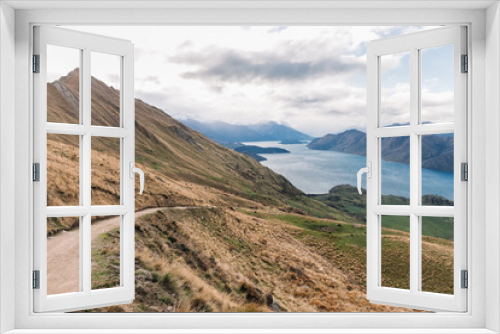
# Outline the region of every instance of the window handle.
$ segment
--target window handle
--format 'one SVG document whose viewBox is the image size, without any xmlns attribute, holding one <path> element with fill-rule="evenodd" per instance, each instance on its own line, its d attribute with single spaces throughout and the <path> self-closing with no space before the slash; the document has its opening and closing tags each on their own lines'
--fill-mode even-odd
<svg viewBox="0 0 500 334">
<path fill-rule="evenodd" d="M 130 178 L 133 179 L 134 179 L 134 173 L 138 173 L 140 177 L 140 190 L 139 194 L 142 194 L 144 189 L 144 172 L 140 169 L 135 167 L 134 164 L 135 166 L 134 162 L 130 162 L 129 167 L 130 165 Z"/>
<path fill-rule="evenodd" d="M 367 167 L 361 168 L 357 173 L 357 188 L 360 195 L 362 194 L 361 185 L 361 179 L 363 174 L 366 173 L 368 178 L 371 178 L 371 162 L 367 162 Z"/>
</svg>

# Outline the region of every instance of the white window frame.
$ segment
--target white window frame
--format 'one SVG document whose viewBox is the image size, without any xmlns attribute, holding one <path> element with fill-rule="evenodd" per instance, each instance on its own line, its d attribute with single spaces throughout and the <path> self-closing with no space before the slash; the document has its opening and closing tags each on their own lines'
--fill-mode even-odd
<svg viewBox="0 0 500 334">
<path fill-rule="evenodd" d="M 467 290 L 461 287 L 461 270 L 467 270 L 467 240 L 466 236 L 467 220 L 467 182 L 461 180 L 461 163 L 467 163 L 467 73 L 461 73 L 461 56 L 467 54 L 466 26 L 449 26 L 382 39 L 368 43 L 367 50 L 367 160 L 371 176 L 367 180 L 367 296 L 370 302 L 401 306 L 410 305 L 418 309 L 462 312 L 467 310 Z M 421 108 L 421 51 L 425 49 L 453 44 L 452 66 L 454 74 L 454 122 L 437 124 L 422 124 L 420 112 Z M 453 294 L 434 293 L 422 291 L 422 245 L 422 220 L 424 216 L 433 217 L 454 217 L 454 255 Z M 454 206 L 422 206 L 422 180 L 421 136 L 454 132 Z M 409 72 L 409 86 L 410 99 L 409 118 L 410 124 L 406 126 L 383 127 L 382 123 L 381 106 L 381 57 L 402 52 L 408 52 L 410 61 Z M 409 217 L 409 289 L 400 289 L 382 286 L 382 217 L 390 215 Z M 381 167 L 382 155 L 381 140 L 393 137 L 407 136 L 410 140 L 409 151 L 410 178 L 409 183 L 410 204 L 406 205 L 385 205 L 381 202 L 382 172 Z"/>
<path fill-rule="evenodd" d="M 367 3 L 341 1 L 316 3 L 310 2 L 282 3 L 280 9 L 277 2 L 246 4 L 238 5 L 239 9 L 219 9 L 225 5 L 214 1 L 203 4 L 191 3 L 196 9 L 183 9 L 190 5 L 170 3 L 171 8 L 157 9 L 118 9 L 105 11 L 94 9 L 41 10 L 42 6 L 64 6 L 59 2 L 12 2 L 0 3 L 0 67 L 2 74 L 0 81 L 1 108 L 0 113 L 0 178 L 1 240 L 0 257 L 1 331 L 16 329 L 15 333 L 34 333 L 38 329 L 61 329 L 65 333 L 86 328 L 88 332 L 99 333 L 114 329 L 118 332 L 143 332 L 147 328 L 174 333 L 176 328 L 191 328 L 195 332 L 244 332 L 243 328 L 254 328 L 254 332 L 347 332 L 339 329 L 351 328 L 350 333 L 397 333 L 414 332 L 417 327 L 421 333 L 491 333 L 500 331 L 498 316 L 500 309 L 499 253 L 500 235 L 499 222 L 500 178 L 498 167 L 500 160 L 499 146 L 500 72 L 499 56 L 500 46 L 500 13 L 497 2 L 411 2 L 406 9 L 389 9 L 394 5 L 383 1 Z M 36 24 L 174 24 L 301 25 L 402 25 L 466 24 L 469 28 L 469 50 L 471 74 L 468 79 L 469 122 L 468 132 L 472 134 L 468 144 L 470 154 L 469 210 L 468 251 L 469 255 L 470 286 L 468 290 L 469 309 L 468 313 L 404 314 L 61 314 L 34 314 L 32 304 L 30 248 L 32 244 L 32 213 L 30 172 L 32 151 L 32 118 L 30 60 L 32 40 L 32 26 Z M 6 189 L 3 185 L 15 186 L 15 212 L 9 210 L 7 197 L 11 196 L 11 189 Z M 119 6 L 115 3 L 78 2 L 73 6 Z M 14 134 L 5 127 L 15 126 L 15 148 L 9 148 L 13 142 L 5 142 Z M 26 6 L 39 9 L 14 11 L 8 6 Z M 15 226 L 4 224 L 7 218 L 15 218 Z M 134 2 L 135 7 L 146 7 L 150 2 L 144 0 L 144 6 Z M 10 179 L 15 168 L 15 184 Z M 132 331 L 142 322 L 142 330 Z M 492 173 L 486 184 L 486 172 Z M 398 1 L 398 8 L 406 6 Z M 460 5 L 462 9 L 448 8 Z"/>
<path fill-rule="evenodd" d="M 39 181 L 33 184 L 34 203 L 33 227 L 34 235 L 33 270 L 39 270 L 39 289 L 34 289 L 34 312 L 73 311 L 105 306 L 131 303 L 135 295 L 134 252 L 135 214 L 134 179 L 130 177 L 135 161 L 134 56 L 134 46 L 129 41 L 65 29 L 43 26 L 34 26 L 34 53 L 39 56 L 39 73 L 33 73 L 34 105 L 34 162 L 39 164 Z M 47 122 L 47 45 L 54 45 L 71 48 L 79 53 L 80 83 L 79 124 L 71 124 Z M 76 292 L 48 295 L 47 290 L 47 217 L 71 217 L 79 217 L 79 290 Z M 78 206 L 47 206 L 47 134 L 79 135 L 79 148 L 79 192 L 80 202 Z M 92 290 L 91 277 L 92 270 L 91 255 L 91 216 L 116 216 L 120 216 L 120 285 L 112 288 Z M 91 55 L 94 51 L 115 56 L 119 61 L 120 93 L 120 127 L 95 126 L 91 124 Z M 120 141 L 120 205 L 91 205 L 91 139 L 104 137 L 115 138 Z"/>
</svg>

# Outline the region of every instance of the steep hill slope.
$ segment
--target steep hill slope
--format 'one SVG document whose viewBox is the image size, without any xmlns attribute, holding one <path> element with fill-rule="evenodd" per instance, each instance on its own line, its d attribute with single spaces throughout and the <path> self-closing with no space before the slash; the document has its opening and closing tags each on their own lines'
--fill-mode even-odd
<svg viewBox="0 0 500 334">
<path fill-rule="evenodd" d="M 449 172 L 453 172 L 453 151 L 454 141 L 452 136 L 442 135 L 427 135 L 422 137 L 422 166 L 424 168 Z M 322 137 L 312 140 L 308 145 L 308 149 L 319 150 L 328 150 L 366 156 L 366 133 L 358 130 L 348 130 L 341 133 L 335 134 L 328 134 Z M 382 143 L 382 158 L 387 161 L 403 163 L 409 164 L 409 137 L 393 137 L 391 138 L 383 138 Z"/>
<path fill-rule="evenodd" d="M 204 136 L 180 123 L 161 110 L 136 99 L 135 109 L 136 115 L 136 162 L 146 171 L 146 184 L 144 196 L 136 196 L 136 208 L 184 205 L 221 205 L 236 206 L 244 204 L 263 205 L 292 206 L 324 216 L 343 216 L 324 205 L 308 198 L 283 177 L 245 155 L 226 148 L 208 139 Z M 48 201 L 49 205 L 68 205 L 68 199 L 73 206 L 78 203 L 77 189 L 78 185 L 78 149 L 79 141 L 77 136 L 48 135 L 49 170 Z M 117 204 L 119 200 L 119 143 L 116 139 L 94 138 L 92 142 L 93 157 L 92 204 Z M 78 71 L 75 71 L 48 85 L 48 120 L 53 122 L 78 123 Z M 119 91 L 92 77 L 92 124 L 111 126 L 119 124 Z M 74 158 L 68 160 L 68 155 Z M 107 155 L 104 160 L 102 154 Z"/>
</svg>

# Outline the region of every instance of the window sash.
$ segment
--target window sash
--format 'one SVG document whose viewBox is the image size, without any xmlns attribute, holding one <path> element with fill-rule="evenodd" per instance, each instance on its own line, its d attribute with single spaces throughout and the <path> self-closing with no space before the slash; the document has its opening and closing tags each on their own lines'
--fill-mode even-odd
<svg viewBox="0 0 500 334">
<path fill-rule="evenodd" d="M 129 303 L 134 297 L 134 220 L 134 180 L 129 177 L 129 163 L 134 161 L 135 154 L 134 131 L 135 125 L 133 83 L 133 46 L 131 42 L 58 28 L 39 26 L 34 28 L 34 54 L 40 54 L 40 73 L 33 74 L 34 86 L 34 162 L 40 162 L 40 182 L 34 183 L 34 261 L 33 270 L 40 270 L 40 289 L 33 289 L 35 312 L 72 311 L 119 304 Z M 48 217 L 67 217 L 70 216 L 80 217 L 80 266 L 80 292 L 51 295 L 47 295 L 47 239 L 46 234 Z M 46 62 L 48 44 L 80 50 L 80 124 L 47 123 L 47 69 Z M 78 135 L 80 139 L 80 206 L 47 207 L 47 133 L 56 134 Z M 91 61 L 90 56 L 91 52 L 99 52 L 121 56 L 121 127 L 116 128 L 91 125 Z M 115 288 L 91 290 L 91 219 L 92 215 L 120 215 L 120 286 Z M 91 205 L 91 140 L 92 136 L 120 138 L 121 143 L 120 162 L 120 205 L 98 206 Z"/>
<path fill-rule="evenodd" d="M 465 312 L 467 308 L 467 289 L 461 289 L 461 270 L 467 270 L 467 183 L 460 180 L 460 164 L 467 161 L 467 98 L 467 75 L 460 73 L 460 64 L 461 54 L 467 54 L 465 39 L 466 27 L 451 26 L 388 38 L 370 42 L 367 51 L 367 80 L 368 84 L 367 161 L 372 167 L 372 178 L 367 180 L 367 296 L 370 301 L 383 304 L 428 310 Z M 420 50 L 454 43 L 454 93 L 454 123 L 434 124 L 419 124 L 420 96 Z M 420 291 L 421 279 L 421 235 L 420 228 L 422 216 L 454 217 L 454 295 L 449 295 Z M 421 164 L 420 159 L 421 135 L 447 133 L 454 133 L 454 207 L 436 207 L 419 205 L 421 198 Z M 381 127 L 380 102 L 380 56 L 410 51 L 410 125 L 398 127 Z M 381 216 L 386 215 L 401 215 L 410 217 L 410 290 L 405 290 L 381 286 L 382 255 Z M 410 205 L 404 206 L 381 205 L 381 137 L 410 136 Z"/>
</svg>

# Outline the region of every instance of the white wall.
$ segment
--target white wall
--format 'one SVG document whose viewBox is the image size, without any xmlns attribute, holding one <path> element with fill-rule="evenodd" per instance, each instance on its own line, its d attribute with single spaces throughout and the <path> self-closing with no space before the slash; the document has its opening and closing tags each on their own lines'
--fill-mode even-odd
<svg viewBox="0 0 500 334">
<path fill-rule="evenodd" d="M 19 149 L 16 155 L 16 218 L 18 249 L 22 248 L 23 252 L 17 252 L 16 281 L 20 292 L 17 296 L 17 326 L 26 325 L 31 291 L 23 288 L 30 280 L 31 268 L 23 251 L 29 248 L 30 204 L 29 196 L 30 174 L 30 150 L 29 65 L 29 22 L 107 22 L 126 23 L 205 22 L 283 22 L 325 22 L 349 23 L 360 22 L 376 24 L 385 20 L 393 22 L 442 22 L 446 15 L 441 11 L 399 11 L 372 10 L 361 15 L 347 11 L 291 11 L 283 10 L 272 12 L 255 10 L 247 12 L 211 11 L 209 17 L 204 10 L 194 11 L 181 10 L 148 12 L 138 10 L 128 11 L 91 11 L 87 10 L 69 11 L 17 11 L 17 45 L 16 134 L 12 125 L 13 110 L 14 82 L 7 82 L 6 78 L 14 79 L 13 50 L 13 11 L 0 1 L 0 42 L 2 47 L 0 53 L 0 171 L 0 255 L 4 262 L 0 262 L 0 288 L 1 294 L 0 311 L 1 333 L 13 325 L 13 278 L 14 266 L 11 248 L 14 222 L 11 210 L 14 190 L 12 138 L 16 135 L 16 144 Z M 486 305 L 483 296 L 487 296 L 488 327 L 500 332 L 499 311 L 500 289 L 498 279 L 500 271 L 499 250 L 500 194 L 500 174 L 498 168 L 500 161 L 499 108 L 500 104 L 499 23 L 499 9 L 496 5 L 488 10 L 487 29 L 490 34 L 488 46 L 494 51 L 488 54 L 488 66 L 481 65 L 484 58 L 483 47 L 484 11 L 460 11 L 446 10 L 451 22 L 473 22 L 472 37 L 474 41 L 473 70 L 475 93 L 471 131 L 474 138 L 473 150 L 475 158 L 471 172 L 475 186 L 471 195 L 474 205 L 472 214 L 474 247 L 472 254 L 484 255 L 484 235 L 488 236 L 488 249 L 497 259 L 496 265 L 488 267 L 487 284 L 487 293 L 483 295 L 484 283 L 484 261 L 473 261 L 471 270 L 472 280 L 481 280 L 481 285 L 471 296 L 473 313 L 483 315 Z M 234 316 L 225 325 L 265 326 L 253 318 Z M 221 326 L 220 319 L 207 317 L 194 323 L 197 327 Z M 324 317 L 316 317 L 317 326 L 327 327 L 332 325 L 331 319 Z M 137 320 L 128 316 L 115 323 L 123 328 Z M 379 327 L 388 326 L 386 317 L 379 315 L 370 319 L 376 321 Z M 48 328 L 55 326 L 54 317 L 36 320 Z M 287 317 L 286 322 L 301 328 L 304 319 Z M 484 230 L 485 216 L 485 201 L 489 204 L 488 219 L 490 223 L 486 234 Z M 170 319 L 169 326 L 173 327 L 185 324 L 185 318 Z M 457 327 L 469 323 L 464 317 L 448 324 Z M 81 324 L 101 328 L 103 321 L 88 324 L 88 320 L 80 318 Z M 486 144 L 484 138 L 486 124 L 494 139 Z M 480 317 L 474 324 L 475 328 L 484 326 L 484 318 Z M 485 148 L 489 148 L 487 159 L 489 167 L 485 169 Z M 436 323 L 433 318 L 421 326 L 431 326 Z M 486 90 L 484 78 L 485 68 L 489 79 Z M 160 328 L 166 325 L 159 319 L 155 323 Z M 352 324 L 352 318 L 345 317 L 344 323 Z M 490 179 L 485 182 L 485 171 L 490 172 Z M 69 327 L 68 321 L 57 325 Z M 484 117 L 486 100 L 488 116 Z M 489 198 L 485 200 L 485 184 Z M 369 326 L 361 321 L 360 328 Z M 474 271 L 482 274 L 474 277 Z M 487 91 L 489 100 L 484 98 Z"/>
<path fill-rule="evenodd" d="M 14 285 L 14 258 L 3 254 L 14 254 L 14 214 L 15 210 L 14 199 L 15 185 L 14 181 L 15 151 L 13 145 L 15 135 L 14 130 L 15 126 L 14 101 L 15 88 L 12 79 L 14 77 L 15 61 L 15 11 L 9 6 L 4 3 L 0 2 L 0 89 L 0 256 L 0 288 L 0 333 L 14 328 Z"/>
<path fill-rule="evenodd" d="M 495 265 L 486 266 L 486 306 L 486 328 L 500 333 L 500 287 L 498 283 L 500 275 L 500 246 L 498 242 L 500 234 L 500 133 L 500 20 L 500 7 L 497 3 L 487 8 L 486 23 L 486 102 L 486 129 L 488 141 L 486 145 L 486 173 L 488 181 L 486 185 L 486 216 L 488 220 L 486 234 L 486 255 L 496 258 Z"/>
</svg>

